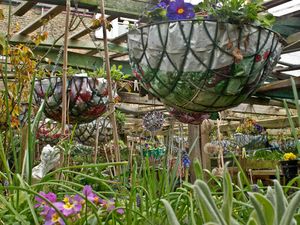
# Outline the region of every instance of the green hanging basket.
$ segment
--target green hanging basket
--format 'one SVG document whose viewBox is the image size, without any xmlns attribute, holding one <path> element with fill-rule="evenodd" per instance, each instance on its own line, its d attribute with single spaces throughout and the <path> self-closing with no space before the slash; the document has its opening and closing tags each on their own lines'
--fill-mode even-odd
<svg viewBox="0 0 300 225">
<path fill-rule="evenodd" d="M 259 86 L 271 72 L 279 58 L 281 51 L 280 37 L 272 31 L 258 26 L 248 25 L 238 25 L 213 21 L 187 20 L 183 21 L 171 21 L 152 24 L 131 30 L 128 34 L 128 43 L 129 53 L 132 69 L 145 88 L 167 105 L 189 112 L 215 112 L 235 106 L 247 99 Z"/>
</svg>

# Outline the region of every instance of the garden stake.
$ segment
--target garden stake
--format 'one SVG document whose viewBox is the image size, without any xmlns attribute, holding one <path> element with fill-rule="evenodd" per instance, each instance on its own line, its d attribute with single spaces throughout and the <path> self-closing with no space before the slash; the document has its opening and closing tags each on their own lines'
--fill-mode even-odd
<svg viewBox="0 0 300 225">
<path fill-rule="evenodd" d="M 94 163 L 97 163 L 98 145 L 99 132 L 100 128 L 99 130 L 100 124 L 100 118 L 101 117 L 97 118 L 96 123 L 96 128 L 95 143 L 95 152 L 94 159 Z"/>
<path fill-rule="evenodd" d="M 116 162 L 120 162 L 120 158 L 118 141 L 118 134 L 116 120 L 115 113 L 115 109 L 113 95 L 112 83 L 111 79 L 110 68 L 110 63 L 108 50 L 107 31 L 106 32 L 107 26 L 105 18 L 105 11 L 104 0 L 101 0 L 101 6 L 100 4 L 101 12 L 101 16 L 100 21 L 102 21 L 103 33 L 103 40 L 105 57 L 104 58 L 106 65 L 107 78 L 108 86 L 109 106 L 110 113 L 110 117 L 113 129 L 114 150 L 115 152 Z M 116 170 L 118 176 L 120 173 L 120 168 L 118 165 Z"/>
</svg>

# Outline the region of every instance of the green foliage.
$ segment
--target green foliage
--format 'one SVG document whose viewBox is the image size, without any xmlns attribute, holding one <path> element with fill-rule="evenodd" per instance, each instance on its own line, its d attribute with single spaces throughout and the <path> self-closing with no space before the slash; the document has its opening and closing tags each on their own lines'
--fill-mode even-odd
<svg viewBox="0 0 300 225">
<path fill-rule="evenodd" d="M 264 10 L 262 4 L 264 0 L 254 0 L 246 2 L 245 0 L 217 0 L 219 1 L 211 0 L 205 0 L 199 4 L 198 9 L 207 12 L 219 21 L 234 23 L 241 24 L 255 24 L 260 25 L 266 27 L 271 27 L 275 21 L 275 17 L 270 14 L 265 14 L 259 13 Z"/>
</svg>

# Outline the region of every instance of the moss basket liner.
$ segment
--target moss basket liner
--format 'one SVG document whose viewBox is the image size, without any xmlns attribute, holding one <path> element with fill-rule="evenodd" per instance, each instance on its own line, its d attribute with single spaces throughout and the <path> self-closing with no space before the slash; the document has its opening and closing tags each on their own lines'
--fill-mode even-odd
<svg viewBox="0 0 300 225">
<path fill-rule="evenodd" d="M 84 76 L 74 76 L 68 78 L 67 90 L 68 98 L 68 115 L 67 122 L 72 124 L 79 123 L 87 123 L 92 121 L 99 117 L 106 111 L 108 103 L 108 99 L 107 82 L 104 78 L 92 78 Z M 47 117 L 56 121 L 61 121 L 61 116 L 62 110 L 61 106 L 62 100 L 62 81 L 61 77 L 51 77 L 49 78 L 41 79 L 35 81 L 34 93 L 35 101 L 36 103 L 40 104 L 42 100 L 46 98 L 46 92 L 48 91 L 44 112 Z"/>
<path fill-rule="evenodd" d="M 132 68 L 146 89 L 166 104 L 188 112 L 216 112 L 237 105 L 250 96 L 266 78 L 278 60 L 281 50 L 281 46 L 278 35 L 272 31 L 258 26 L 248 25 L 238 25 L 213 21 L 185 20 L 183 21 L 171 21 L 152 24 L 128 31 L 128 40 L 129 55 Z M 243 58 L 237 59 L 241 54 Z"/>
</svg>

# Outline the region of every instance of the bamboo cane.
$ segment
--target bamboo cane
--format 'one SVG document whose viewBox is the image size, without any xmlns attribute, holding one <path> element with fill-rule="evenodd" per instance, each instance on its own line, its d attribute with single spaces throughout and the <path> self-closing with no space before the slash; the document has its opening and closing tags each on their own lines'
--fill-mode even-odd
<svg viewBox="0 0 300 225">
<path fill-rule="evenodd" d="M 101 18 L 103 30 L 103 35 L 104 51 L 106 66 L 107 79 L 108 85 L 109 105 L 111 124 L 112 122 L 113 134 L 114 146 L 115 156 L 116 162 L 120 162 L 120 155 L 118 141 L 118 134 L 116 120 L 114 108 L 115 110 L 115 108 L 113 96 L 113 92 L 112 85 L 110 69 L 110 63 L 108 49 L 107 33 L 106 28 L 107 30 L 107 25 L 105 21 L 105 11 L 104 0 L 101 0 L 100 6 L 101 10 Z M 120 174 L 120 169 L 117 165 L 116 171 L 118 176 L 119 172 Z"/>
<path fill-rule="evenodd" d="M 62 124 L 61 129 L 61 133 L 64 137 L 65 135 L 66 128 L 67 108 L 67 78 L 68 58 L 68 43 L 69 29 L 69 25 L 70 5 L 70 0 L 67 0 L 66 3 L 66 16 L 65 25 L 64 44 L 63 62 L 63 66 L 62 85 L 62 116 L 61 122 Z M 64 153 L 61 149 L 60 158 L 60 166 L 62 166 L 64 162 Z"/>
</svg>

